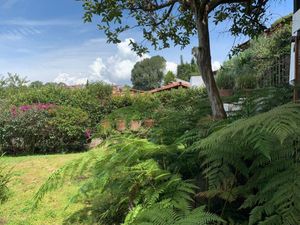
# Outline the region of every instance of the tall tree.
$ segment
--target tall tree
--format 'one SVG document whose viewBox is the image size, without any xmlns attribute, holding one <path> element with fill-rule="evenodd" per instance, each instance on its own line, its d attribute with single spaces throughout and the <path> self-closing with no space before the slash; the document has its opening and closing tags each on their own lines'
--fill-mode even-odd
<svg viewBox="0 0 300 225">
<path fill-rule="evenodd" d="M 169 48 L 172 44 L 184 47 L 190 44 L 191 37 L 196 35 L 198 39 L 198 46 L 193 49 L 193 54 L 195 58 L 208 92 L 213 115 L 216 118 L 225 118 L 226 114 L 215 82 L 212 69 L 208 18 L 212 12 L 215 23 L 229 19 L 233 21 L 230 31 L 235 35 L 242 33 L 245 35 L 254 35 L 264 28 L 262 24 L 266 10 L 266 5 L 269 0 L 100 0 L 81 0 L 85 11 L 84 18 L 85 22 L 91 22 L 94 15 L 100 16 L 100 20 L 99 29 L 103 30 L 108 38 L 108 42 L 119 43 L 120 41 L 119 34 L 135 27 L 142 27 L 143 37 L 151 43 L 155 49 Z M 131 40 L 132 49 L 141 54 L 147 52 L 147 47 L 142 44 L 146 42 L 137 43 Z M 128 19 L 129 16 L 134 19 Z"/>
<path fill-rule="evenodd" d="M 175 74 L 171 71 L 169 71 L 165 74 L 164 79 L 164 85 L 167 85 L 175 81 L 176 79 Z"/>
<path fill-rule="evenodd" d="M 192 75 L 193 76 L 199 76 L 200 74 L 198 67 L 195 62 L 195 60 L 196 59 L 192 58 L 191 63 L 186 63 L 183 61 L 183 57 L 181 56 L 180 60 L 181 62 L 177 67 L 177 78 L 184 80 L 189 82 Z"/>
<path fill-rule="evenodd" d="M 153 56 L 155 57 L 148 58 L 136 63 L 131 73 L 131 79 L 133 86 L 133 88 L 140 90 L 150 90 L 156 88 L 160 86 L 164 75 L 164 71 L 166 67 L 166 61 L 163 57 L 159 56 Z"/>
</svg>

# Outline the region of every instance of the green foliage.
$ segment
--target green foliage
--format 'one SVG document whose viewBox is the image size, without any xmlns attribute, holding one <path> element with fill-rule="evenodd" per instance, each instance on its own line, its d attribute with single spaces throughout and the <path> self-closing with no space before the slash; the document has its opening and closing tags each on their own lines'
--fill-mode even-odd
<svg viewBox="0 0 300 225">
<path fill-rule="evenodd" d="M 108 142 L 98 149 L 91 152 L 85 157 L 71 163 L 54 173 L 40 189 L 35 196 L 35 207 L 46 193 L 58 187 L 69 177 L 79 176 L 84 173 L 90 175 L 81 188 L 79 192 L 72 200 L 77 201 L 90 202 L 87 206 L 70 218 L 69 223 L 74 223 L 77 219 L 86 224 L 93 224 L 96 222 L 102 224 L 120 224 L 123 222 L 130 224 L 137 219 L 141 219 L 143 215 L 139 216 L 146 210 L 151 210 L 157 204 L 164 208 L 171 210 L 178 210 L 184 213 L 183 218 L 188 215 L 193 217 L 194 213 L 188 214 L 196 186 L 188 181 L 183 181 L 179 174 L 173 174 L 169 172 L 166 166 L 168 160 L 167 156 L 173 151 L 165 146 L 156 145 L 146 140 L 133 138 L 124 138 L 118 137 Z M 215 219 L 212 215 L 209 219 Z"/>
<path fill-rule="evenodd" d="M 76 107 L 74 108 L 79 108 L 89 114 L 90 122 L 90 127 L 94 127 L 100 122 L 103 117 L 114 109 L 120 107 L 123 103 L 126 104 L 126 101 L 122 99 L 121 103 L 117 103 L 116 100 L 111 98 L 112 89 L 111 85 L 100 82 L 91 83 L 86 87 L 75 89 L 69 88 L 64 86 L 54 85 L 46 85 L 35 87 L 37 86 L 22 87 L 22 89 L 12 88 L 7 88 L 3 89 L 0 93 L 0 98 L 6 101 L 10 105 L 20 106 L 23 105 L 28 105 L 42 103 L 50 103 L 58 105 Z"/>
<path fill-rule="evenodd" d="M 225 222 L 217 216 L 213 214 L 209 213 L 204 210 L 204 207 L 200 207 L 188 212 L 181 212 L 177 210 L 170 208 L 165 208 L 160 204 L 156 204 L 151 208 L 146 210 L 138 215 L 134 222 L 128 223 L 125 222 L 124 225 L 128 224 L 137 225 L 181 225 L 185 224 L 194 225 L 202 224 L 204 225 L 215 224 Z"/>
<path fill-rule="evenodd" d="M 300 219 L 299 215 L 300 205 L 298 204 L 300 198 L 299 194 L 300 180 L 299 155 L 300 113 L 300 105 L 288 104 L 250 118 L 236 121 L 213 133 L 203 140 L 195 142 L 193 149 L 198 149 L 203 162 L 204 173 L 208 182 L 208 190 L 201 193 L 201 195 L 207 198 L 220 198 L 225 202 L 222 212 L 227 217 L 240 214 L 240 217 L 246 211 L 250 212 L 249 220 L 249 224 L 299 224 Z"/>
<path fill-rule="evenodd" d="M 87 206 L 66 220 L 66 225 L 78 222 L 87 224 L 207 224 L 222 223 L 221 219 L 207 212 L 199 206 L 207 201 L 209 211 L 219 215 L 230 224 L 283 224 L 298 225 L 300 220 L 299 215 L 300 207 L 299 203 L 300 171 L 299 165 L 300 105 L 288 104 L 270 110 L 264 113 L 256 113 L 273 108 L 272 104 L 265 106 L 257 104 L 261 109 L 245 118 L 231 122 L 232 118 L 222 121 L 201 120 L 199 124 L 174 142 L 170 141 L 171 145 L 167 146 L 155 144 L 144 139 L 118 136 L 107 141 L 98 149 L 92 151 L 85 157 L 71 163 L 54 173 L 35 195 L 35 204 L 38 204 L 46 193 L 61 186 L 66 180 L 80 176 L 88 176 L 76 197 L 72 198 L 72 202 L 85 202 Z M 185 99 L 185 95 L 179 95 L 175 98 L 171 97 L 174 93 L 169 92 L 159 99 L 166 106 L 173 106 Z M 272 99 L 269 91 L 267 97 Z M 183 126 L 176 121 L 177 126 Z"/>
<path fill-rule="evenodd" d="M 1 79 L 0 86 L 1 87 L 16 88 L 20 88 L 25 86 L 28 82 L 26 79 L 27 78 L 23 78 L 17 74 L 8 73 L 7 76 L 7 77 Z"/>
<path fill-rule="evenodd" d="M 166 61 L 163 57 L 159 56 L 154 56 L 150 58 L 147 58 L 135 64 L 134 67 L 131 72 L 131 79 L 133 86 L 133 88 L 140 90 L 149 90 L 160 87 L 163 77 L 164 73 L 162 72 L 165 70 L 166 66 Z"/>
<path fill-rule="evenodd" d="M 83 150 L 86 143 L 85 131 L 88 127 L 88 114 L 79 109 L 70 107 L 57 106 L 46 104 L 41 104 L 39 105 L 32 105 L 22 106 L 18 108 L 14 107 L 9 111 L 3 112 L 0 116 L 0 138 L 2 151 L 12 154 L 47 153 L 64 152 L 79 150 Z"/>
<path fill-rule="evenodd" d="M 172 71 L 168 71 L 166 75 L 164 77 L 164 85 L 166 85 L 172 82 L 176 81 L 176 79 L 175 75 Z"/>
<path fill-rule="evenodd" d="M 257 82 L 255 76 L 251 75 L 242 75 L 237 77 L 236 78 L 236 87 L 239 89 L 253 89 L 257 87 Z"/>
<path fill-rule="evenodd" d="M 285 86 L 281 87 L 276 87 L 260 88 L 253 90 L 236 90 L 234 95 L 223 100 L 227 102 L 235 105 L 237 110 L 230 113 L 229 120 L 234 120 L 242 118 L 247 118 L 261 113 L 266 112 L 274 108 L 291 102 L 293 98 L 293 91 L 291 86 Z"/>
<path fill-rule="evenodd" d="M 116 121 L 118 119 L 123 119 L 127 121 L 125 122 L 129 122 L 132 120 L 140 120 L 152 118 L 155 110 L 159 107 L 160 103 L 160 99 L 156 96 L 151 94 L 143 94 L 145 95 L 140 95 L 129 97 L 128 105 L 127 106 L 123 102 L 119 108 L 115 110 L 107 116 L 104 118 L 112 122 Z M 121 101 L 127 101 L 126 98 Z M 122 107 L 122 105 L 125 105 L 125 107 Z"/>
<path fill-rule="evenodd" d="M 153 117 L 155 120 L 155 126 L 152 130 L 150 134 L 150 138 L 154 141 L 160 143 L 168 144 L 172 144 L 175 140 L 190 130 L 196 127 L 201 119 L 210 115 L 211 112 L 209 102 L 206 95 L 203 90 L 197 89 L 192 89 L 188 90 L 184 89 L 176 90 L 159 94 L 158 97 L 161 102 L 160 106 L 153 115 Z"/>
<path fill-rule="evenodd" d="M 143 39 L 147 40 L 157 50 L 171 47 L 171 45 L 184 47 L 190 44 L 191 38 L 198 32 L 196 23 L 190 21 L 195 21 L 195 12 L 205 12 L 205 9 L 210 9 L 205 13 L 201 13 L 198 17 L 207 17 L 210 12 L 214 18 L 216 23 L 226 20 L 235 21 L 229 29 L 233 35 L 238 35 L 241 33 L 248 36 L 255 36 L 264 29 L 263 22 L 265 22 L 265 16 L 267 1 L 252 1 L 248 4 L 243 4 L 238 1 L 231 4 L 226 4 L 222 1 L 200 1 L 195 4 L 191 4 L 185 1 L 179 1 L 175 0 L 169 1 L 148 1 L 142 5 L 140 1 L 124 0 L 113 1 L 105 0 L 100 2 L 97 0 L 82 0 L 82 4 L 85 11 L 84 16 L 84 22 L 92 22 L 94 16 L 101 18 L 96 20 L 99 22 L 98 28 L 104 31 L 107 37 L 109 42 L 116 43 L 121 42 L 120 37 L 122 33 L 134 28 L 141 28 Z M 148 47 L 145 42 L 140 43 L 130 42 L 134 50 L 141 54 L 148 51 Z"/>
<path fill-rule="evenodd" d="M 0 205 L 4 203 L 8 198 L 9 191 L 8 186 L 7 186 L 11 179 L 12 173 L 11 175 L 11 170 L 9 170 L 5 165 L 4 167 L 2 161 L 2 157 L 0 154 Z"/>
<path fill-rule="evenodd" d="M 194 57 L 191 61 L 191 63 L 185 63 L 184 64 L 183 59 L 181 55 L 181 62 L 177 67 L 177 75 L 176 77 L 178 78 L 189 82 L 192 75 L 193 76 L 199 76 L 200 74 L 197 64 L 195 62 Z"/>
<path fill-rule="evenodd" d="M 39 81 L 35 81 L 30 83 L 30 87 L 32 87 L 39 88 L 43 86 L 43 82 Z"/>
<path fill-rule="evenodd" d="M 221 69 L 217 74 L 221 76 L 228 75 L 236 77 L 237 81 L 236 87 L 240 88 L 253 88 L 258 86 L 257 81 L 263 77 L 272 75 L 267 71 L 275 64 L 279 62 L 275 61 L 281 58 L 280 57 L 290 54 L 290 44 L 291 24 L 287 23 L 280 28 L 274 31 L 268 37 L 264 34 L 250 41 L 249 47 L 245 50 L 224 63 Z"/>
<path fill-rule="evenodd" d="M 216 81 L 218 88 L 223 89 L 233 89 L 235 85 L 235 79 L 233 75 L 227 73 L 221 72 L 217 75 Z"/>
</svg>

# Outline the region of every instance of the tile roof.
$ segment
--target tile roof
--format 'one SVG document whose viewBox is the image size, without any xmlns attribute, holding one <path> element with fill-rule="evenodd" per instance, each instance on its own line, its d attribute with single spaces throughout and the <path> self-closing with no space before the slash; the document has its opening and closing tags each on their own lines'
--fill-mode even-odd
<svg viewBox="0 0 300 225">
<path fill-rule="evenodd" d="M 190 88 L 191 86 L 189 82 L 184 81 L 180 81 L 178 82 L 173 82 L 167 85 L 163 86 L 159 88 L 154 89 L 149 91 L 150 93 L 154 93 L 163 91 L 172 89 L 181 87 L 186 88 Z"/>
</svg>

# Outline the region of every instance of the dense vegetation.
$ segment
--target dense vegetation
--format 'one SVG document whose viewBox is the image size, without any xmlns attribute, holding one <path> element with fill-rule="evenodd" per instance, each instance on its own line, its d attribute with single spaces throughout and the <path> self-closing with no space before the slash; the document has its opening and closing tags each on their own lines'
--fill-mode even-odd
<svg viewBox="0 0 300 225">
<path fill-rule="evenodd" d="M 199 224 L 205 217 L 195 218 L 193 212 L 189 212 L 190 208 L 205 209 L 197 207 L 206 205 L 206 208 L 232 224 L 255 224 L 259 223 L 272 224 L 296 224 L 300 221 L 298 201 L 299 197 L 299 168 L 298 145 L 300 109 L 298 105 L 288 104 L 246 119 L 241 119 L 227 125 L 214 123 L 190 132 L 178 140 L 177 144 L 165 145 L 158 145 L 143 139 L 131 137 L 119 137 L 108 140 L 102 147 L 93 151 L 87 156 L 64 167 L 52 175 L 48 181 L 42 187 L 35 197 L 37 204 L 47 191 L 58 187 L 65 177 L 91 174 L 79 192 L 72 200 L 90 203 L 84 208 L 68 219 L 69 223 L 79 220 L 87 224 L 97 223 L 102 224 L 139 224 L 143 222 L 151 224 L 160 224 L 163 220 L 170 221 L 181 218 L 176 215 L 182 215 L 189 224 Z M 211 215 L 209 219 L 219 219 Z"/>
<path fill-rule="evenodd" d="M 277 71 L 272 71 L 271 75 L 269 69 L 278 63 L 279 60 L 284 56 L 290 54 L 291 22 L 291 16 L 287 16 L 279 21 L 275 22 L 270 29 L 276 29 L 269 34 L 262 35 L 253 40 L 251 40 L 246 49 L 230 59 L 231 60 L 226 61 L 219 72 L 216 80 L 219 88 L 228 89 L 251 89 L 268 86 L 281 85 L 280 81 L 277 83 L 271 83 L 271 80 L 276 80 Z M 278 23 L 282 24 L 279 29 L 274 28 Z"/>
<path fill-rule="evenodd" d="M 150 58 L 147 58 L 135 64 L 134 67 L 131 72 L 131 81 L 133 85 L 133 88 L 140 90 L 149 90 L 160 87 L 164 76 L 164 71 L 166 67 L 166 61 L 163 57 L 159 56 L 154 56 Z"/>
<path fill-rule="evenodd" d="M 287 86 L 261 88 L 258 81 L 273 62 L 271 56 L 278 53 L 278 57 L 285 55 L 289 50 L 287 39 L 290 27 L 285 25 L 281 30 L 276 32 L 268 39 L 264 36 L 252 41 L 248 49 L 226 62 L 217 79 L 220 87 L 227 88 L 236 87 L 237 91 L 234 96 L 222 99 L 226 102 L 236 105 L 236 110 L 228 112 L 228 119 L 214 120 L 206 91 L 199 89 L 182 89 L 154 94 L 111 96 L 111 86 L 101 83 L 92 83 L 80 88 L 71 89 L 61 84 L 43 84 L 36 82 L 29 86 L 24 86 L 25 80 L 13 75 L 2 82 L 0 117 L 0 132 L 1 150 L 11 154 L 24 154 L 65 152 L 83 149 L 89 140 L 94 137 L 100 137 L 104 140 L 101 145 L 82 155 L 54 172 L 36 193 L 29 204 L 33 210 L 37 210 L 48 192 L 54 191 L 71 182 L 80 186 L 77 192 L 72 189 L 74 196 L 70 198 L 70 203 L 82 206 L 65 215 L 63 224 L 98 224 L 102 225 L 131 224 L 163 225 L 180 224 L 280 225 L 300 225 L 300 160 L 299 156 L 300 114 L 300 106 L 291 102 L 291 88 Z M 123 120 L 128 124 L 132 121 L 144 121 L 148 119 L 154 120 L 154 126 L 133 131 L 128 129 L 119 132 L 115 129 L 117 121 Z M 9 169 L 0 166 L 0 204 L 8 198 Z M 265 57 L 268 63 L 256 63 L 257 57 Z M 243 92 L 238 89 L 259 88 L 252 91 Z M 183 64 L 181 68 L 188 68 L 191 64 Z"/>
</svg>

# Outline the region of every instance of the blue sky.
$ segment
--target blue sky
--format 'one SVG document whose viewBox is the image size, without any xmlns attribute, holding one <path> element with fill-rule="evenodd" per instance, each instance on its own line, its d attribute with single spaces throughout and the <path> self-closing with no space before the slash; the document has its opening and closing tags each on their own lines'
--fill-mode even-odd
<svg viewBox="0 0 300 225">
<path fill-rule="evenodd" d="M 44 82 L 54 81 L 59 82 L 65 82 L 69 84 L 84 83 L 87 79 L 92 80 L 102 80 L 118 84 L 123 84 L 130 83 L 130 72 L 134 64 L 141 59 L 134 54 L 127 45 L 130 38 L 139 39 L 141 34 L 137 31 L 132 31 L 122 35 L 123 42 L 118 45 L 108 44 L 106 42 L 105 36 L 101 31 L 97 30 L 96 24 L 84 24 L 82 20 L 83 11 L 81 6 L 81 2 L 73 0 L 0 0 L 0 74 L 4 75 L 8 72 L 17 73 L 27 78 L 32 81 L 36 80 L 40 80 Z M 218 67 L 227 57 L 229 51 L 234 44 L 248 40 L 244 37 L 234 38 L 227 32 L 228 23 L 217 26 L 211 25 L 210 29 L 211 33 L 212 60 L 214 67 Z M 182 54 L 185 60 L 191 60 L 191 48 L 197 44 L 196 39 L 193 39 L 191 45 L 182 50 L 179 48 L 172 48 L 161 51 L 152 51 L 145 57 L 159 54 L 165 57 L 168 69 L 172 70 L 176 70 L 176 65 L 180 60 Z M 269 11 L 273 14 L 270 18 L 270 23 L 275 20 L 292 12 L 292 0 L 284 1 L 280 0 L 270 6 Z"/>
</svg>

